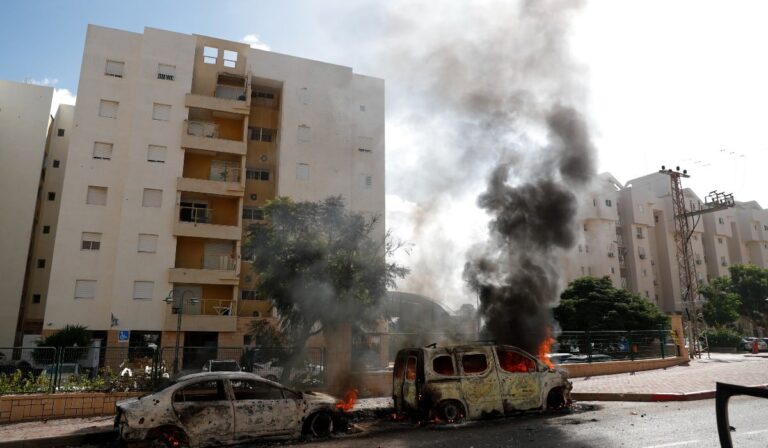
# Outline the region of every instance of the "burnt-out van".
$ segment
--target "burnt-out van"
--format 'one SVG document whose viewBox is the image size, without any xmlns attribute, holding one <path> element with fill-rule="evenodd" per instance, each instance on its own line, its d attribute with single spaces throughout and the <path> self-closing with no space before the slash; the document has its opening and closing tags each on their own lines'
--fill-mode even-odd
<svg viewBox="0 0 768 448">
<path fill-rule="evenodd" d="M 564 370 L 550 368 L 529 353 L 511 345 L 475 344 L 441 347 L 431 346 L 419 348 L 407 348 L 399 351 L 396 358 L 393 376 L 393 394 L 395 410 L 398 415 L 421 419 L 439 419 L 450 422 L 511 414 L 524 411 L 560 408 L 570 404 L 570 393 L 572 386 Z"/>
</svg>

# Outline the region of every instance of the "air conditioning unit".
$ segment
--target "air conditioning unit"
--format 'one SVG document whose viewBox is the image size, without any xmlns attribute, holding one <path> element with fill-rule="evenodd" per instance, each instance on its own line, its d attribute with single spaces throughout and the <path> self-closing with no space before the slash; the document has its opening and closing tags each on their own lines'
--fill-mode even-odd
<svg viewBox="0 0 768 448">
<path fill-rule="evenodd" d="M 639 253 L 639 258 L 642 259 L 646 259 L 646 254 L 642 253 L 640 255 Z"/>
<path fill-rule="evenodd" d="M 608 252 L 608 257 L 614 258 L 613 257 L 615 256 L 615 253 L 613 252 Z"/>
</svg>

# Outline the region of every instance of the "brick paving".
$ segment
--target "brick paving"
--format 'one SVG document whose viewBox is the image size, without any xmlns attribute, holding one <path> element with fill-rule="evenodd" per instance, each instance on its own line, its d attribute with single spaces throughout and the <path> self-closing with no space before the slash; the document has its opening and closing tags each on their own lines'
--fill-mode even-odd
<svg viewBox="0 0 768 448">
<path fill-rule="evenodd" d="M 710 359 L 692 359 L 688 366 L 677 366 L 659 370 L 580 378 L 572 378 L 573 393 L 651 394 L 684 394 L 705 391 L 714 391 L 716 382 L 750 386 L 768 384 L 768 354 L 755 355 L 747 354 L 712 354 Z"/>
</svg>

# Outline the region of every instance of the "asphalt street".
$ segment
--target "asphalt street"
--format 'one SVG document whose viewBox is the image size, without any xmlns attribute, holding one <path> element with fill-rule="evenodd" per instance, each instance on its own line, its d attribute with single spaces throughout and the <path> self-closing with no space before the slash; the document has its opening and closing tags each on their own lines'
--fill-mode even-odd
<svg viewBox="0 0 768 448">
<path fill-rule="evenodd" d="M 580 404 L 573 413 L 522 416 L 456 425 L 429 425 L 420 427 L 406 422 L 366 422 L 358 424 L 359 432 L 323 441 L 268 444 L 272 446 L 291 446 L 352 448 L 361 447 L 399 448 L 412 447 L 490 448 L 501 447 L 615 447 L 638 448 L 694 447 L 698 448 L 719 447 L 714 406 L 714 400 L 689 402 L 645 403 L 612 402 Z M 768 400 L 749 398 L 733 398 L 729 410 L 734 446 L 741 448 L 768 448 Z M 262 447 L 266 444 L 254 444 L 245 446 Z"/>
</svg>

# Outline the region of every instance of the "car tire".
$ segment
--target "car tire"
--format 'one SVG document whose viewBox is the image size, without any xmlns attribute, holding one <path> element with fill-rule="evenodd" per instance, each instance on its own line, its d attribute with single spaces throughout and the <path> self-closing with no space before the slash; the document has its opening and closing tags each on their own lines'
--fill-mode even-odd
<svg viewBox="0 0 768 448">
<path fill-rule="evenodd" d="M 323 411 L 312 414 L 307 420 L 305 426 L 305 434 L 317 438 L 323 438 L 328 437 L 334 432 L 334 417 L 328 412 Z"/>
<path fill-rule="evenodd" d="M 567 403 L 563 394 L 563 389 L 558 387 L 550 390 L 547 396 L 546 405 L 546 410 L 561 410 L 565 408 Z"/>
<path fill-rule="evenodd" d="M 169 427 L 162 428 L 157 428 L 149 432 L 146 440 L 148 443 L 147 445 L 152 448 L 185 448 L 189 446 L 184 432 L 177 428 Z"/>
<path fill-rule="evenodd" d="M 466 413 L 463 405 L 459 402 L 455 400 L 448 400 L 441 403 L 438 408 L 438 417 L 442 420 L 448 423 L 459 423 L 464 420 Z"/>
</svg>

